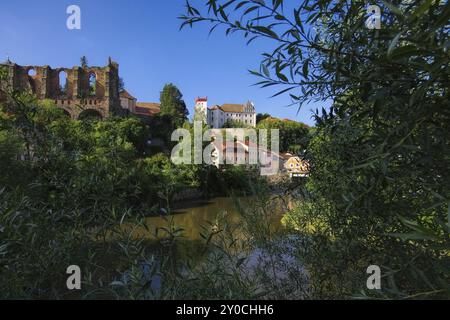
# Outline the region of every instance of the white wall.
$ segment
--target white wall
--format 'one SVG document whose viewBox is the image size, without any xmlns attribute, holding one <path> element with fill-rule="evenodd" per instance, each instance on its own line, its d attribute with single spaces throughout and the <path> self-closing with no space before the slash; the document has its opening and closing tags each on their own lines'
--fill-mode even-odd
<svg viewBox="0 0 450 320">
<path fill-rule="evenodd" d="M 134 112 L 135 110 L 135 100 L 131 100 L 127 98 L 122 98 L 121 96 L 120 100 L 121 106 L 122 108 L 131 111 L 129 112 Z"/>
<path fill-rule="evenodd" d="M 246 108 L 247 112 L 241 113 L 234 113 L 236 112 L 230 113 L 224 112 L 220 109 L 217 108 L 212 110 L 207 108 L 207 124 L 213 128 L 220 128 L 224 125 L 227 120 L 231 120 L 243 123 L 245 125 L 256 127 L 256 111 L 251 113 L 251 110 Z"/>
</svg>

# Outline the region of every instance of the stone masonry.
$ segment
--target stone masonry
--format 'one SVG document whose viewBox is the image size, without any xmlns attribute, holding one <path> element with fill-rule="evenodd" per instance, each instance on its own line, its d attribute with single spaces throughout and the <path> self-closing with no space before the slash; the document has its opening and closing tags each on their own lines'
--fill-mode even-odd
<svg viewBox="0 0 450 320">
<path fill-rule="evenodd" d="M 110 58 L 107 67 L 84 67 L 76 66 L 72 68 L 51 68 L 48 66 L 21 66 L 9 61 L 0 65 L 2 68 L 6 69 L 6 81 L 0 82 L 0 103 L 6 99 L 5 91 L 9 90 L 34 93 L 39 100 L 49 99 L 54 101 L 56 105 L 62 109 L 74 119 L 78 119 L 82 115 L 87 113 L 103 118 L 109 115 L 122 115 L 124 111 L 121 107 L 119 95 L 119 65 Z M 61 77 L 65 79 L 65 85 L 62 84 Z"/>
</svg>

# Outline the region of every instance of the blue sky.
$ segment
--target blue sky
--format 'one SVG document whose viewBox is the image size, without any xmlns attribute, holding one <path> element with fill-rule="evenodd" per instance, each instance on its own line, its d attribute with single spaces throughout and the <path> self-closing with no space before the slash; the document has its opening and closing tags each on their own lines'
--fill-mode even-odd
<svg viewBox="0 0 450 320">
<path fill-rule="evenodd" d="M 179 87 L 192 115 L 195 96 L 208 96 L 210 104 L 254 102 L 258 112 L 267 112 L 277 117 L 293 119 L 312 125 L 311 109 L 322 108 L 322 103 L 304 106 L 298 114 L 296 106 L 286 107 L 291 101 L 287 95 L 269 98 L 277 89 L 261 89 L 253 85 L 259 79 L 249 74 L 248 69 L 259 69 L 260 56 L 264 51 L 270 49 L 270 44 L 261 39 L 248 46 L 242 36 L 234 35 L 226 38 L 222 29 L 208 36 L 209 26 L 205 24 L 179 31 L 180 21 L 176 18 L 184 12 L 184 0 L 90 0 L 78 1 L 72 0 L 2 1 L 0 9 L 0 60 L 4 61 L 7 55 L 16 63 L 24 65 L 49 65 L 53 67 L 71 67 L 79 64 L 80 57 L 86 54 L 90 65 L 105 66 L 109 56 L 120 64 L 120 76 L 124 79 L 127 90 L 140 101 L 153 102 L 159 101 L 159 94 L 165 83 L 171 82 Z M 79 5 L 82 13 L 82 30 L 67 30 L 66 25 L 67 16 L 66 9 L 71 4 Z"/>
</svg>

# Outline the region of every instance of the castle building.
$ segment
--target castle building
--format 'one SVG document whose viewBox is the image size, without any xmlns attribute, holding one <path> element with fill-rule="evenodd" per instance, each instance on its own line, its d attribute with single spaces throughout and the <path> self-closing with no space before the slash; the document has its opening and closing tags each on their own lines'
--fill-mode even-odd
<svg viewBox="0 0 450 320">
<path fill-rule="evenodd" d="M 143 116 L 152 117 L 160 113 L 160 103 L 148 102 L 136 102 L 136 107 L 133 113 L 139 116 Z"/>
<path fill-rule="evenodd" d="M 6 71 L 6 80 L 0 81 L 0 102 L 5 100 L 7 91 L 29 92 L 31 94 L 35 94 L 37 98 L 41 100 L 48 99 L 53 100 L 58 107 L 62 109 L 70 116 L 75 119 L 88 115 L 104 118 L 110 115 L 122 115 L 126 112 L 121 105 L 121 99 L 119 95 L 119 65 L 109 58 L 108 65 L 104 67 L 100 67 L 76 66 L 72 68 L 51 68 L 47 65 L 45 66 L 21 66 L 9 61 L 3 64 L 0 64 L 0 68 Z"/>
<path fill-rule="evenodd" d="M 122 90 L 120 93 L 120 97 L 121 105 L 122 109 L 127 111 L 128 114 L 132 114 L 142 118 L 146 118 L 153 117 L 160 113 L 160 103 L 146 102 L 138 102 L 136 98 L 130 94 L 127 90 Z"/>
<path fill-rule="evenodd" d="M 128 113 L 134 113 L 136 108 L 137 99 L 133 96 L 126 90 L 124 90 L 119 93 L 121 108 L 128 111 Z"/>
<path fill-rule="evenodd" d="M 196 115 L 201 115 L 204 121 L 212 128 L 222 128 L 227 121 L 232 121 L 242 123 L 243 127 L 256 127 L 256 110 L 253 103 L 249 101 L 244 104 L 231 104 L 215 105 L 211 107 L 208 107 L 208 99 L 199 97 L 195 101 L 195 109 Z"/>
</svg>

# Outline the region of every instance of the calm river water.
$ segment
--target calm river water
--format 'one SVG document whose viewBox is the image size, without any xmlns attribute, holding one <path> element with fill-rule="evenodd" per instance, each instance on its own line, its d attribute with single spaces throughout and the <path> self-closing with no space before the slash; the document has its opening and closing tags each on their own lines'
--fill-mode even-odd
<svg viewBox="0 0 450 320">
<path fill-rule="evenodd" d="M 172 247 L 170 250 L 176 252 L 175 256 L 177 260 L 186 261 L 194 259 L 195 263 L 202 261 L 204 256 L 205 240 L 201 235 L 202 232 L 206 236 L 215 231 L 214 228 L 218 223 L 218 217 L 223 216 L 226 221 L 234 230 L 233 235 L 233 239 L 244 239 L 241 227 L 244 223 L 244 219 L 236 205 L 237 201 L 245 213 L 252 211 L 245 208 L 251 208 L 258 203 L 254 197 L 243 197 L 239 198 L 219 197 L 210 200 L 183 204 L 185 205 L 183 209 L 174 210 L 172 214 L 165 217 L 151 217 L 145 218 L 145 226 L 132 224 L 123 224 L 121 228 L 129 232 L 131 227 L 133 236 L 140 239 L 146 239 L 150 242 L 157 259 L 162 255 L 166 255 L 170 252 L 165 246 L 164 239 L 171 235 L 167 230 L 178 230 L 177 234 L 176 249 Z M 288 210 L 290 203 L 283 200 L 279 197 L 273 196 L 268 205 L 265 206 L 264 214 L 259 209 L 257 216 L 251 216 L 255 219 L 262 219 L 271 234 L 275 233 L 283 229 L 281 222 L 283 214 Z M 152 287 L 157 293 L 161 285 L 161 280 L 160 276 L 156 275 L 152 279 Z M 255 251 L 252 254 L 254 258 L 259 256 L 263 253 Z M 250 226 L 256 223 L 249 222 Z M 223 221 L 219 224 L 223 227 Z"/>
<path fill-rule="evenodd" d="M 178 235 L 181 235 L 184 240 L 197 242 L 196 241 L 202 240 L 201 233 L 205 234 L 205 232 L 211 231 L 219 216 L 224 215 L 227 223 L 231 225 L 238 226 L 242 221 L 242 217 L 239 211 L 236 207 L 236 200 L 240 203 L 244 209 L 254 201 L 254 197 L 243 197 L 235 199 L 228 197 L 217 197 L 209 200 L 189 203 L 185 204 L 183 209 L 174 210 L 172 214 L 166 217 L 149 217 L 145 219 L 147 228 L 136 228 L 134 233 L 137 237 L 141 237 L 149 239 L 162 238 L 168 235 L 165 229 L 170 225 L 174 229 L 181 228 Z M 277 210 L 270 215 L 270 220 L 271 226 L 275 229 L 280 228 L 282 215 L 285 211 L 284 206 L 280 205 Z"/>
</svg>

